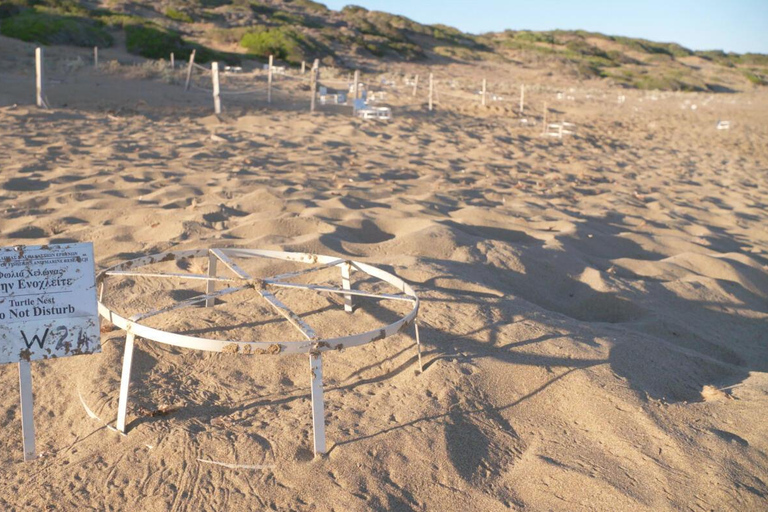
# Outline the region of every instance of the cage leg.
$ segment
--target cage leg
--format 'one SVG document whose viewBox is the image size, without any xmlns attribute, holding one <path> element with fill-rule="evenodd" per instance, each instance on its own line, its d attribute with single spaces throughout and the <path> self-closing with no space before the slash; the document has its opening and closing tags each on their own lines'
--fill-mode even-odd
<svg viewBox="0 0 768 512">
<path fill-rule="evenodd" d="M 312 411 L 314 446 L 315 455 L 326 453 L 325 425 L 322 376 L 322 362 L 320 353 L 310 353 L 311 387 Z"/>
<path fill-rule="evenodd" d="M 418 323 L 414 322 L 415 335 L 416 341 L 416 345 L 418 358 L 419 372 L 423 374 L 422 353 L 421 348 L 419 328 Z"/>
<path fill-rule="evenodd" d="M 351 266 L 349 262 L 344 262 L 341 266 L 342 284 L 342 288 L 346 290 L 350 290 L 351 288 L 350 276 L 351 272 Z M 353 300 L 352 295 L 344 295 L 344 306 L 345 312 L 352 313 L 353 311 Z"/>
<path fill-rule="evenodd" d="M 129 331 L 126 336 L 126 341 L 123 360 L 123 364 L 119 397 L 117 423 L 117 428 L 120 432 L 125 433 L 126 415 L 129 389 L 130 385 L 130 375 L 135 342 L 135 335 Z"/>
<path fill-rule="evenodd" d="M 208 260 L 208 277 L 216 277 L 217 269 L 217 265 L 218 259 L 213 253 L 209 253 Z M 208 280 L 206 287 L 206 294 L 210 294 L 215 292 L 216 281 L 212 280 Z M 205 307 L 213 307 L 215 304 L 216 298 L 208 298 L 205 302 Z"/>
</svg>

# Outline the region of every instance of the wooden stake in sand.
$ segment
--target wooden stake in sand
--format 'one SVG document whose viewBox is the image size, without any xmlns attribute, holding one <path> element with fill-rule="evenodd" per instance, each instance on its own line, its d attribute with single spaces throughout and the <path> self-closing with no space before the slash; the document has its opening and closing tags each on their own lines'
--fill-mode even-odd
<svg viewBox="0 0 768 512">
<path fill-rule="evenodd" d="M 417 93 L 419 78 L 419 74 L 415 75 L 413 90 L 412 95 L 414 97 L 415 97 Z"/>
<path fill-rule="evenodd" d="M 272 91 L 273 69 L 273 55 L 269 55 L 268 72 L 268 81 L 267 102 L 271 104 Z"/>
<path fill-rule="evenodd" d="M 429 90 L 428 105 L 429 111 L 433 111 L 433 98 L 434 88 L 433 79 L 433 75 L 431 72 L 429 75 Z"/>
<path fill-rule="evenodd" d="M 94 54 L 94 68 L 97 69 L 98 69 L 98 47 L 96 46 L 95 45 L 93 50 Z"/>
<path fill-rule="evenodd" d="M 311 396 L 312 402 L 313 440 L 315 454 L 322 454 L 326 453 L 324 405 L 322 377 L 322 364 L 321 355 L 310 353 Z"/>
<path fill-rule="evenodd" d="M 43 48 L 37 47 L 35 51 L 36 65 L 36 103 L 37 107 L 48 108 L 44 100 L 43 79 Z"/>
<path fill-rule="evenodd" d="M 360 76 L 359 74 L 359 70 L 355 70 L 354 76 L 353 91 L 354 97 L 353 95 L 353 100 L 355 100 L 359 99 L 359 80 Z"/>
<path fill-rule="evenodd" d="M 524 113 L 524 93 L 525 89 L 524 88 L 524 84 L 522 84 L 521 87 L 520 106 L 520 115 L 522 116 Z"/>
<path fill-rule="evenodd" d="M 220 90 L 219 71 L 219 66 L 218 62 L 213 62 L 212 65 L 213 96 L 215 110 L 215 114 L 220 114 L 221 112 Z"/>
<path fill-rule="evenodd" d="M 188 67 L 187 72 L 185 87 L 185 91 L 188 91 L 190 87 L 191 77 L 194 64 L 196 50 L 192 50 L 190 55 Z"/>
<path fill-rule="evenodd" d="M 301 74 L 305 74 L 306 68 L 306 61 L 302 61 L 301 66 Z"/>
<path fill-rule="evenodd" d="M 342 282 L 342 288 L 346 290 L 351 290 L 350 276 L 352 267 L 349 262 L 345 262 L 340 266 L 341 270 Z M 345 312 L 349 313 L 353 313 L 353 300 L 352 295 L 344 295 L 344 308 Z"/>
<path fill-rule="evenodd" d="M 173 52 L 171 52 L 170 55 L 170 63 L 171 69 L 175 69 L 175 56 Z"/>
<path fill-rule="evenodd" d="M 216 277 L 218 257 L 214 253 L 210 253 L 208 259 L 208 277 Z M 207 281 L 206 288 L 206 294 L 210 295 L 216 291 L 215 289 L 216 281 L 212 279 Z M 205 307 L 213 307 L 216 301 L 215 297 L 206 299 Z"/>
<path fill-rule="evenodd" d="M 482 82 L 482 96 L 481 100 L 482 106 L 486 106 L 487 104 L 486 94 L 487 92 L 487 80 L 484 78 Z"/>
<path fill-rule="evenodd" d="M 20 402 L 22 421 L 22 433 L 23 443 L 24 461 L 29 461 L 34 459 L 36 455 L 35 438 L 35 433 L 33 417 L 33 404 L 32 381 L 30 362 L 23 360 L 18 362 L 20 392 Z"/>
<path fill-rule="evenodd" d="M 311 97 L 310 112 L 315 112 L 315 107 L 317 84 L 319 73 L 319 60 L 315 58 L 311 72 L 311 87 L 310 85 L 311 93 Z"/>
</svg>

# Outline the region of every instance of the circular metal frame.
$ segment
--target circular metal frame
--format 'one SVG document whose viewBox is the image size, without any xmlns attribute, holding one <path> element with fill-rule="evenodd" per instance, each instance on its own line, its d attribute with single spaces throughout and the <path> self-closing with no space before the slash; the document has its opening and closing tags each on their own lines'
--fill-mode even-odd
<svg viewBox="0 0 768 512">
<path fill-rule="evenodd" d="M 249 249 L 225 248 L 171 251 L 138 258 L 118 264 L 100 272 L 96 277 L 100 289 L 98 308 L 100 315 L 116 326 L 136 336 L 169 345 L 206 351 L 250 354 L 284 354 L 320 352 L 357 346 L 392 336 L 413 323 L 418 313 L 419 300 L 411 286 L 399 277 L 368 264 L 331 256 L 302 253 Z M 145 318 L 205 302 L 207 306 L 212 306 L 216 298 L 244 290 L 249 288 L 254 289 L 282 316 L 302 333 L 306 342 L 217 340 L 164 331 L 141 323 Z M 274 296 L 272 289 L 289 288 L 344 295 L 345 309 L 351 313 L 352 297 L 359 296 L 385 300 L 409 301 L 413 307 L 405 316 L 382 328 L 343 337 L 320 339 L 308 324 Z M 108 276 L 120 276 L 199 280 L 207 282 L 207 293 L 176 303 L 171 306 L 127 317 L 122 316 L 103 304 L 104 282 Z M 315 265 L 307 269 L 265 278 L 254 278 L 237 265 L 231 258 L 253 258 L 257 257 L 284 260 Z M 140 272 L 141 267 L 161 262 L 201 257 L 209 257 L 208 275 L 180 273 Z M 343 288 L 302 284 L 285 281 L 286 279 L 332 267 L 341 267 Z M 352 268 L 389 284 L 400 290 L 400 294 L 373 293 L 351 289 L 349 275 Z M 217 263 L 223 263 L 236 277 L 220 277 L 216 275 Z M 216 283 L 224 283 L 229 287 L 214 292 Z"/>
<path fill-rule="evenodd" d="M 111 267 L 99 273 L 96 278 L 100 289 L 98 305 L 99 314 L 116 326 L 126 331 L 126 335 L 116 427 L 118 431 L 125 433 L 131 368 L 136 336 L 150 340 L 175 346 L 206 351 L 249 354 L 278 354 L 309 353 L 314 449 L 316 454 L 326 452 L 321 352 L 362 345 L 394 335 L 409 325 L 414 325 L 419 368 L 423 371 L 418 326 L 415 322 L 419 307 L 419 300 L 411 286 L 397 276 L 367 264 L 346 259 L 314 254 L 248 249 L 224 248 L 172 251 L 134 259 Z M 254 341 L 250 342 L 208 339 L 164 331 L 140 323 L 147 318 L 202 303 L 213 308 L 216 298 L 252 288 L 307 339 L 306 341 L 290 342 Z M 289 288 L 343 295 L 345 312 L 353 312 L 353 297 L 358 296 L 376 299 L 406 301 L 412 304 L 412 310 L 393 323 L 379 329 L 337 338 L 320 339 L 310 325 L 279 300 L 270 290 L 278 288 Z M 200 280 L 206 283 L 206 293 L 171 305 L 125 318 L 103 304 L 104 284 L 108 276 L 141 277 L 164 279 Z M 257 258 L 261 257 L 310 264 L 310 268 L 263 278 L 253 278 L 231 258 Z M 157 263 L 202 257 L 208 257 L 208 274 L 154 272 L 141 272 L 141 267 Z M 287 279 L 333 267 L 340 267 L 342 288 L 289 282 Z M 373 293 L 352 288 L 351 273 L 353 269 L 392 285 L 399 290 L 398 294 Z M 221 277 L 216 274 L 220 262 L 236 277 Z M 227 284 L 227 288 L 215 292 L 216 283 Z"/>
</svg>

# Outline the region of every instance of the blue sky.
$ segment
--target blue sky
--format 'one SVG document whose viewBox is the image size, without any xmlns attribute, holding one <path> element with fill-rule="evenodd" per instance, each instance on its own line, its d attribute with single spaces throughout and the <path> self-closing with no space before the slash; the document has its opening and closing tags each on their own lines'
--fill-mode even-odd
<svg viewBox="0 0 768 512">
<path fill-rule="evenodd" d="M 325 4 L 336 11 L 351 3 L 371 9 L 404 15 L 416 21 L 429 24 L 442 23 L 473 33 L 510 29 L 521 30 L 581 29 L 609 34 L 644 38 L 661 42 L 676 42 L 696 50 L 719 49 L 727 51 L 768 53 L 768 0 L 636 0 L 632 1 L 582 0 L 435 0 L 356 0 L 348 1 L 326 0 Z"/>
</svg>

